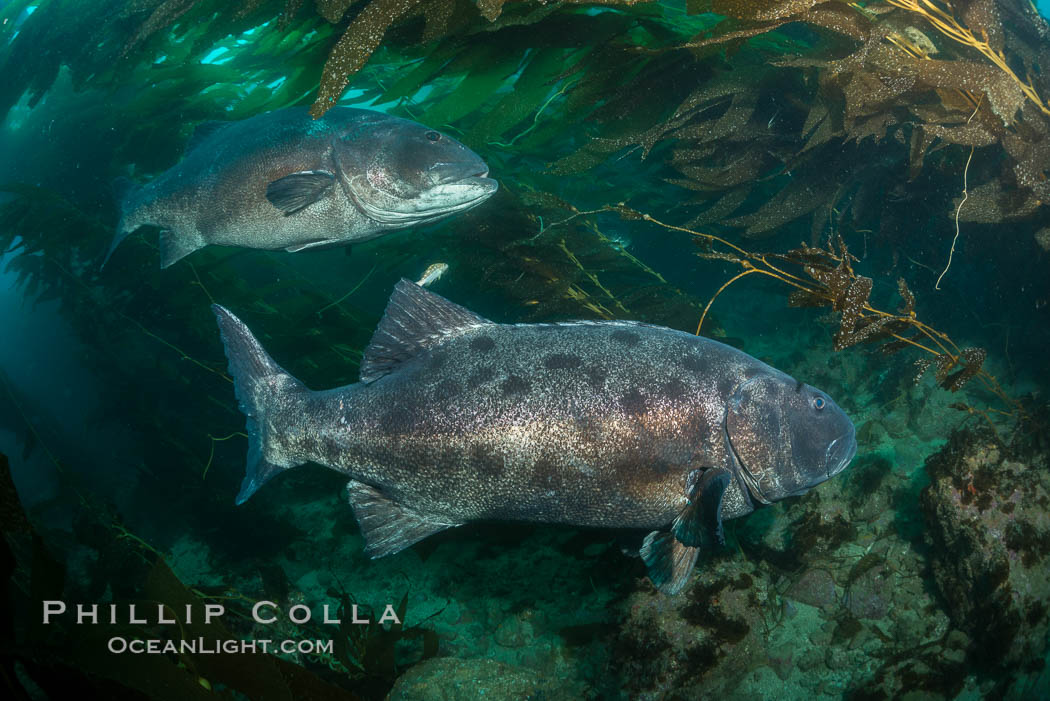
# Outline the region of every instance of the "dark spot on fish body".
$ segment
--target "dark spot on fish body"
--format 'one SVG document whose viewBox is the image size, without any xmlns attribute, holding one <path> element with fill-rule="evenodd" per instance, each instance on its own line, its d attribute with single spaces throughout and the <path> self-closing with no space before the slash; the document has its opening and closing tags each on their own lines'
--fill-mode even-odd
<svg viewBox="0 0 1050 701">
<path fill-rule="evenodd" d="M 414 404 L 406 402 L 399 402 L 392 407 L 380 417 L 380 426 L 385 432 L 395 434 L 406 433 L 414 429 L 418 421 L 418 413 Z"/>
<path fill-rule="evenodd" d="M 630 347 L 640 344 L 640 336 L 636 332 L 623 329 L 618 329 L 612 332 L 611 337 L 614 340 Z"/>
<path fill-rule="evenodd" d="M 447 361 L 447 353 L 442 351 L 437 351 L 430 354 L 425 366 L 427 370 L 437 370 L 443 367 Z"/>
<path fill-rule="evenodd" d="M 490 367 L 483 367 L 474 371 L 469 377 L 467 381 L 468 388 L 476 388 L 489 382 L 495 378 L 496 374 L 494 369 Z"/>
<path fill-rule="evenodd" d="M 699 411 L 692 411 L 687 419 L 684 430 L 684 434 L 693 437 L 696 443 L 698 449 L 704 446 L 705 442 L 710 441 L 712 437 L 711 427 L 705 415 Z"/>
<path fill-rule="evenodd" d="M 543 476 L 544 480 L 549 476 L 558 473 L 558 466 L 554 460 L 544 457 L 539 457 L 533 462 L 532 469 L 533 476 Z"/>
<path fill-rule="evenodd" d="M 600 366 L 592 365 L 585 368 L 583 371 L 589 385 L 595 390 L 600 391 L 604 389 L 605 382 L 609 374 L 607 369 Z"/>
<path fill-rule="evenodd" d="M 632 416 L 637 416 L 646 413 L 647 409 L 647 401 L 638 388 L 632 388 L 621 396 L 620 401 L 620 405 L 625 413 Z"/>
<path fill-rule="evenodd" d="M 565 486 L 565 476 L 557 463 L 549 458 L 538 458 L 533 464 L 530 482 L 533 488 L 541 494 L 548 491 L 560 492 Z"/>
<path fill-rule="evenodd" d="M 682 360 L 682 366 L 689 371 L 700 373 L 709 370 L 709 365 L 703 359 L 692 354 L 686 354 Z"/>
<path fill-rule="evenodd" d="M 507 396 L 526 393 L 530 388 L 530 384 L 522 378 L 516 375 L 511 375 L 502 383 L 501 388 L 504 396 Z"/>
<path fill-rule="evenodd" d="M 670 464 L 668 461 L 661 459 L 655 459 L 648 464 L 650 470 L 657 475 L 666 475 L 670 469 Z"/>
<path fill-rule="evenodd" d="M 453 379 L 445 378 L 438 383 L 435 387 L 435 399 L 439 401 L 455 396 L 461 393 L 462 389 L 461 385 Z"/>
<path fill-rule="evenodd" d="M 654 459 L 667 463 L 667 469 L 662 471 L 665 472 L 672 467 L 679 469 L 686 469 L 696 450 L 695 434 L 691 434 L 690 439 L 672 438 L 660 438 L 654 441 L 652 447 Z"/>
<path fill-rule="evenodd" d="M 662 389 L 663 395 L 669 399 L 674 400 L 678 400 L 684 397 L 687 392 L 687 387 L 682 381 L 676 378 L 673 378 L 666 383 Z"/>
<path fill-rule="evenodd" d="M 470 348 L 475 351 L 480 352 L 488 352 L 493 350 L 496 345 L 494 340 L 487 336 L 482 335 L 474 338 L 470 341 Z"/>
<path fill-rule="evenodd" d="M 574 369 L 582 366 L 582 360 L 579 356 L 572 354 L 563 354 L 558 353 L 547 356 L 544 361 L 544 364 L 547 369 Z"/>
<path fill-rule="evenodd" d="M 504 463 L 503 458 L 490 448 L 490 446 L 482 444 L 477 444 L 470 449 L 469 456 L 469 465 L 473 473 L 482 475 L 495 476 L 503 473 L 504 469 Z"/>
<path fill-rule="evenodd" d="M 572 423 L 574 434 L 572 439 L 574 443 L 584 447 L 601 448 L 607 447 L 606 442 L 603 438 L 601 421 L 591 416 L 582 415 L 574 419 Z"/>
<path fill-rule="evenodd" d="M 651 465 L 650 460 L 644 460 L 632 451 L 632 455 L 617 460 L 611 464 L 611 473 L 618 476 L 618 481 L 625 483 L 637 480 L 641 477 L 643 472 L 650 469 Z"/>
<path fill-rule="evenodd" d="M 740 383 L 739 379 L 731 375 L 720 377 L 716 384 L 716 389 L 718 396 L 723 398 L 730 397 L 734 392 Z"/>
</svg>

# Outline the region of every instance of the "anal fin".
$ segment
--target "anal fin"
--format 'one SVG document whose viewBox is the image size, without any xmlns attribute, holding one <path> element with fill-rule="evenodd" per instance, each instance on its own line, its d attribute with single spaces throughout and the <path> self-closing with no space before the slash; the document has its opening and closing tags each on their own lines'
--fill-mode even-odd
<svg viewBox="0 0 1050 701">
<path fill-rule="evenodd" d="M 684 587 L 695 565 L 699 552 L 699 548 L 685 545 L 668 532 L 654 531 L 646 536 L 639 552 L 648 569 L 649 576 L 653 583 L 660 591 L 670 595 L 678 594 Z"/>
<path fill-rule="evenodd" d="M 159 244 L 161 259 L 161 268 L 167 268 L 182 258 L 207 245 L 202 236 L 195 232 L 182 232 L 169 229 L 162 229 L 159 235 Z"/>
<path fill-rule="evenodd" d="M 396 553 L 433 534 L 462 524 L 445 521 L 428 516 L 384 496 L 377 488 L 351 479 L 347 486 L 347 496 L 366 543 L 364 551 L 372 559 Z"/>
</svg>

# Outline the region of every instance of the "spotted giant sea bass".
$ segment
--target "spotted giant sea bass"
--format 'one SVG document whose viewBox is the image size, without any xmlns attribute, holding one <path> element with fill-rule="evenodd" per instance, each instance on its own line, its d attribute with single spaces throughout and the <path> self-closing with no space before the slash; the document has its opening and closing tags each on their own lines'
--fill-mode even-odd
<svg viewBox="0 0 1050 701">
<path fill-rule="evenodd" d="M 121 218 L 106 261 L 124 238 L 146 224 L 160 227 L 160 267 L 166 267 L 203 246 L 211 244 L 295 252 L 305 249 L 343 245 L 379 237 L 391 231 L 431 223 L 478 205 L 498 188 L 480 157 L 458 141 L 417 123 L 378 112 L 337 106 L 315 121 L 303 107 L 277 110 L 237 122 L 212 122 L 199 127 L 182 162 L 140 188 L 122 179 Z"/>
<path fill-rule="evenodd" d="M 748 514 L 758 505 L 801 494 L 845 469 L 857 451 L 854 425 L 831 398 L 740 351 L 716 341 L 657 326 L 620 321 L 514 325 L 493 323 L 404 279 L 396 287 L 360 366 L 360 383 L 314 392 L 276 365 L 243 323 L 221 306 L 214 306 L 250 438 L 247 473 L 237 500 L 241 504 L 272 476 L 309 460 L 349 476 L 347 494 L 372 557 L 393 554 L 434 533 L 471 521 L 493 519 L 651 530 L 640 549 L 652 579 L 663 590 L 674 594 L 684 586 L 703 543 L 723 540 L 722 520 Z"/>
</svg>

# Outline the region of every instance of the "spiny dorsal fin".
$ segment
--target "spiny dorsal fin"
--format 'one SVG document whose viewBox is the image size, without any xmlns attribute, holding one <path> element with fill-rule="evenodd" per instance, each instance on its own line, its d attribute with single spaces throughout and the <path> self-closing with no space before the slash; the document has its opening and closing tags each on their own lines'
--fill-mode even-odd
<svg viewBox="0 0 1050 701">
<path fill-rule="evenodd" d="M 389 300 L 383 317 L 365 352 L 360 368 L 360 381 L 371 382 L 393 371 L 398 365 L 443 340 L 478 326 L 493 323 L 433 293 L 406 279 L 397 283 Z"/>
<path fill-rule="evenodd" d="M 433 534 L 448 528 L 460 525 L 427 516 L 388 498 L 372 486 L 351 479 L 347 486 L 347 497 L 356 517 L 366 544 L 364 551 L 372 559 L 396 553 Z"/>
</svg>

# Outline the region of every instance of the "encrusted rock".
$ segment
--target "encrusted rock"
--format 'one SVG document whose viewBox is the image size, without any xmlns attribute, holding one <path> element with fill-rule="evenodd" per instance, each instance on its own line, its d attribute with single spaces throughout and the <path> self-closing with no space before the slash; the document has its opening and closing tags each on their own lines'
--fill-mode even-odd
<svg viewBox="0 0 1050 701">
<path fill-rule="evenodd" d="M 387 697 L 387 701 L 430 701 L 437 698 L 446 701 L 475 701 L 480 698 L 493 701 L 519 701 L 523 699 L 544 699 L 548 701 L 573 701 L 585 696 L 585 690 L 576 688 L 564 679 L 554 679 L 532 670 L 486 659 L 433 658 L 414 666 L 398 679 Z"/>
<path fill-rule="evenodd" d="M 650 590 L 634 592 L 627 601 L 629 614 L 615 642 L 613 654 L 628 697 L 642 701 L 688 698 L 712 698 L 734 691 L 749 671 L 768 664 L 781 675 L 791 674 L 785 663 L 783 649 L 771 654 L 766 647 L 766 615 L 776 616 L 777 606 L 764 601 L 766 595 L 764 577 L 749 561 L 728 556 L 713 559 L 697 569 L 698 576 L 684 593 L 670 598 Z"/>
<path fill-rule="evenodd" d="M 956 625 L 971 635 L 984 660 L 1017 667 L 1041 658 L 1046 650 L 1050 596 L 1050 476 L 1046 454 L 1029 450 L 1025 455 L 1009 456 L 990 432 L 954 432 L 947 445 L 925 463 L 932 482 L 922 493 L 921 502 L 934 575 Z"/>
<path fill-rule="evenodd" d="M 851 614 L 857 618 L 878 619 L 885 617 L 888 611 L 892 585 L 887 568 L 881 565 L 877 565 L 860 574 L 850 585 L 847 600 L 847 607 Z"/>
<path fill-rule="evenodd" d="M 818 608 L 831 609 L 837 605 L 837 599 L 835 582 L 830 571 L 824 568 L 811 568 L 803 573 L 801 577 L 793 583 L 786 593 L 786 597 Z"/>
</svg>

